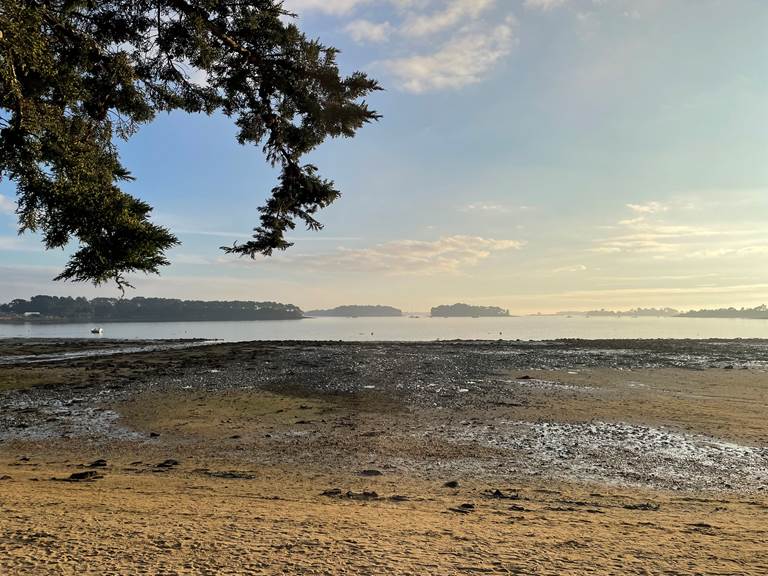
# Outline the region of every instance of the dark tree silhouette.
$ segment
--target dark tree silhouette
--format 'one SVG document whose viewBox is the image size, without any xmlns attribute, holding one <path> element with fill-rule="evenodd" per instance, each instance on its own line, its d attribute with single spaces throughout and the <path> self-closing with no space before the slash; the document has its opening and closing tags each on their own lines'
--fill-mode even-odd
<svg viewBox="0 0 768 576">
<path fill-rule="evenodd" d="M 57 279 L 126 284 L 126 272 L 156 273 L 167 262 L 165 251 L 179 242 L 170 231 L 149 221 L 151 206 L 118 188 L 132 176 L 121 163 L 113 139 L 128 138 L 161 111 L 181 110 L 192 113 L 222 112 L 236 123 L 239 143 L 261 146 L 268 162 L 281 168 L 279 180 L 261 209 L 260 222 L 249 241 L 222 248 L 229 253 L 253 257 L 290 247 L 285 234 L 299 222 L 314 230 L 322 227 L 314 215 L 341 195 L 332 181 L 321 178 L 314 165 L 303 163 L 301 158 L 329 137 L 351 137 L 364 124 L 378 118 L 363 99 L 379 86 L 360 71 L 344 78 L 336 65 L 337 50 L 305 37 L 277 0 L 0 0 L 0 176 L 10 179 L 17 187 L 19 231 L 40 231 L 46 248 L 62 248 L 74 239 L 80 245 Z M 194 81 L 188 71 L 193 70 L 206 81 Z"/>
<path fill-rule="evenodd" d="M 230 301 L 187 301 L 175 299 L 151 298 L 96 298 L 90 301 L 82 297 L 75 298 L 38 295 L 29 300 L 17 299 L 5 304 L 0 304 L 0 316 L 6 316 L 10 321 L 23 319 L 25 314 L 33 313 L 39 315 L 26 320 L 87 322 L 100 321 L 108 322 L 121 321 L 202 321 L 265 320 L 295 320 L 303 317 L 303 312 L 297 306 L 272 302 Z"/>
</svg>

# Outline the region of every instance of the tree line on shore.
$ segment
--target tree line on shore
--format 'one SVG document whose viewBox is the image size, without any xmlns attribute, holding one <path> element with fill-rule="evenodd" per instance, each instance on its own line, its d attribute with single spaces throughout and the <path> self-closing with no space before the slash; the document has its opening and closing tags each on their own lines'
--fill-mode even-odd
<svg viewBox="0 0 768 576">
<path fill-rule="evenodd" d="M 304 313 L 298 306 L 273 302 L 231 301 L 187 301 L 178 299 L 137 297 L 128 299 L 122 298 L 104 298 L 66 297 L 38 295 L 28 299 L 15 299 L 6 304 L 0 304 L 0 320 L 11 321 L 21 320 L 40 321 L 106 322 L 111 321 L 191 321 L 300 319 L 306 317 L 401 317 L 404 313 L 396 307 L 377 305 L 347 305 L 325 310 L 314 310 Z M 509 311 L 498 307 L 486 306 L 472 306 L 460 303 L 433 307 L 430 314 L 435 317 L 472 317 L 509 316 Z"/>
<path fill-rule="evenodd" d="M 733 318 L 756 319 L 768 319 L 768 306 L 762 305 L 752 308 L 743 307 L 739 308 L 734 307 L 714 309 L 704 309 L 683 311 L 672 308 L 636 308 L 625 311 L 608 310 L 604 309 L 581 312 L 564 311 L 557 314 L 561 316 L 568 315 L 575 315 L 591 317 L 622 317 L 626 316 L 641 317 L 676 317 L 699 318 Z"/>
<path fill-rule="evenodd" d="M 299 319 L 304 316 L 303 311 L 295 305 L 272 302 L 232 301 L 188 301 L 176 299 L 135 297 L 130 299 L 110 298 L 96 298 L 89 300 L 83 297 L 63 297 L 39 295 L 29 299 L 16 299 L 6 304 L 0 305 L 0 315 L 8 319 L 23 318 L 34 318 L 43 320 L 92 321 L 211 321 L 234 320 L 270 320 Z"/>
<path fill-rule="evenodd" d="M 12 321 L 21 319 L 47 321 L 192 321 L 245 320 L 268 320 L 299 319 L 307 316 L 328 317 L 401 317 L 404 313 L 396 307 L 376 305 L 347 305 L 325 310 L 313 310 L 305 313 L 297 305 L 272 302 L 238 301 L 192 301 L 176 299 L 136 297 L 128 299 L 122 298 L 103 298 L 65 297 L 38 295 L 28 299 L 17 299 L 5 304 L 0 304 L 0 320 Z M 684 312 L 671 308 L 636 308 L 624 312 L 601 309 L 587 312 L 561 312 L 557 315 L 673 317 L 768 319 L 768 306 L 762 305 L 752 308 L 727 308 L 692 310 Z M 458 303 L 433 307 L 430 313 L 431 317 L 509 317 L 509 310 L 494 306 L 476 306 Z"/>
</svg>

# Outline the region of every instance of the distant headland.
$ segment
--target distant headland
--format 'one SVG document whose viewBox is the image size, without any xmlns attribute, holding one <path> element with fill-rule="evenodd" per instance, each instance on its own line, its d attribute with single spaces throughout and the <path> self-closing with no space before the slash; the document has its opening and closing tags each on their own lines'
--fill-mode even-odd
<svg viewBox="0 0 768 576">
<path fill-rule="evenodd" d="M 270 302 L 232 301 L 189 301 L 174 299 L 137 297 L 129 299 L 107 298 L 95 298 L 91 300 L 81 297 L 76 298 L 39 295 L 28 300 L 16 299 L 0 306 L 0 320 L 7 322 L 127 322 L 220 321 L 277 320 L 300 320 L 304 315 L 300 308 L 291 304 Z"/>
<path fill-rule="evenodd" d="M 737 308 L 733 307 L 714 309 L 706 309 L 683 311 L 672 308 L 636 308 L 624 311 L 608 310 L 604 309 L 585 311 L 564 311 L 554 314 L 558 316 L 614 317 L 672 317 L 695 318 L 718 318 L 751 319 L 768 319 L 768 306 L 762 305 L 752 308 Z"/>
<path fill-rule="evenodd" d="M 561 316 L 576 316 L 599 317 L 621 317 L 625 316 L 638 317 L 670 317 L 682 315 L 681 311 L 673 308 L 636 308 L 625 311 L 609 310 L 604 309 L 585 311 L 561 311 L 554 315 Z"/>
<path fill-rule="evenodd" d="M 316 316 L 319 317 L 399 317 L 403 315 L 401 310 L 390 306 L 374 305 L 344 305 L 332 309 L 322 310 L 311 310 L 305 314 L 310 317 Z"/>
<path fill-rule="evenodd" d="M 433 317 L 507 317 L 510 315 L 508 310 L 493 306 L 474 306 L 462 303 L 458 303 L 451 305 L 442 305 L 432 308 L 430 315 Z"/>
</svg>

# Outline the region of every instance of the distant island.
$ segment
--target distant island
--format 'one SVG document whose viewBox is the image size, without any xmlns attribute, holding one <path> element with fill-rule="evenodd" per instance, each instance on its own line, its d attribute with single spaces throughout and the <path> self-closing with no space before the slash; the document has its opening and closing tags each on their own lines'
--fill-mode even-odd
<svg viewBox="0 0 768 576">
<path fill-rule="evenodd" d="M 399 317 L 403 315 L 401 310 L 390 306 L 372 305 L 347 305 L 325 310 L 313 310 L 306 313 L 307 316 L 328 317 Z"/>
<path fill-rule="evenodd" d="M 755 319 L 768 319 L 768 306 L 763 305 L 752 308 L 743 308 L 738 309 L 733 307 L 727 308 L 692 310 L 679 315 L 683 317 L 708 318 L 732 318 Z"/>
<path fill-rule="evenodd" d="M 462 303 L 458 303 L 453 305 L 442 305 L 432 308 L 430 315 L 433 317 L 509 317 L 509 311 L 496 306 L 474 306 Z"/>
<path fill-rule="evenodd" d="M 730 318 L 753 319 L 768 319 L 768 306 L 762 305 L 752 308 L 737 308 L 733 307 L 716 309 L 707 309 L 683 311 L 672 308 L 637 308 L 624 311 L 616 311 L 603 309 L 587 311 L 566 311 L 556 312 L 555 316 L 615 317 L 670 317 L 693 318 Z"/>
<path fill-rule="evenodd" d="M 636 308 L 625 311 L 604 310 L 606 309 L 586 311 L 563 311 L 556 314 L 558 316 L 577 316 L 600 317 L 619 317 L 624 316 L 647 317 L 666 317 L 681 316 L 681 311 L 671 308 Z"/>
<path fill-rule="evenodd" d="M 301 309 L 294 305 L 271 302 L 231 301 L 188 301 L 173 299 L 136 297 L 131 299 L 103 298 L 92 299 L 38 295 L 29 300 L 19 299 L 0 305 L 0 320 L 7 322 L 111 322 L 212 321 L 285 320 L 302 319 L 304 315 Z"/>
</svg>

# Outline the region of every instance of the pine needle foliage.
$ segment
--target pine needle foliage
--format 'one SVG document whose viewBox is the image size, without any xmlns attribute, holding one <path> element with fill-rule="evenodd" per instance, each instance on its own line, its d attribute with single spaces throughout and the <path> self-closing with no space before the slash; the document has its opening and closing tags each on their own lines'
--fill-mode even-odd
<svg viewBox="0 0 768 576">
<path fill-rule="evenodd" d="M 253 257 L 292 246 L 285 235 L 299 223 L 311 230 L 323 228 L 315 214 L 341 196 L 333 182 L 320 176 L 317 168 L 301 159 L 328 138 L 351 137 L 365 124 L 379 118 L 364 99 L 380 86 L 361 71 L 343 77 L 336 63 L 337 50 L 305 36 L 295 24 L 295 18 L 277 0 L 0 0 L 0 178 L 12 181 L 17 193 L 19 232 L 39 231 L 47 249 L 62 248 L 74 240 L 78 247 L 57 279 L 102 283 L 114 280 L 120 288 L 127 286 L 126 273 L 156 273 L 168 262 L 165 252 L 180 242 L 169 230 L 150 221 L 151 206 L 121 190 L 120 185 L 133 177 L 121 163 L 115 141 L 129 138 L 161 112 L 223 113 L 236 124 L 238 143 L 260 147 L 267 161 L 280 169 L 280 177 L 260 210 L 260 221 L 250 240 L 221 248 L 231 254 Z"/>
</svg>

